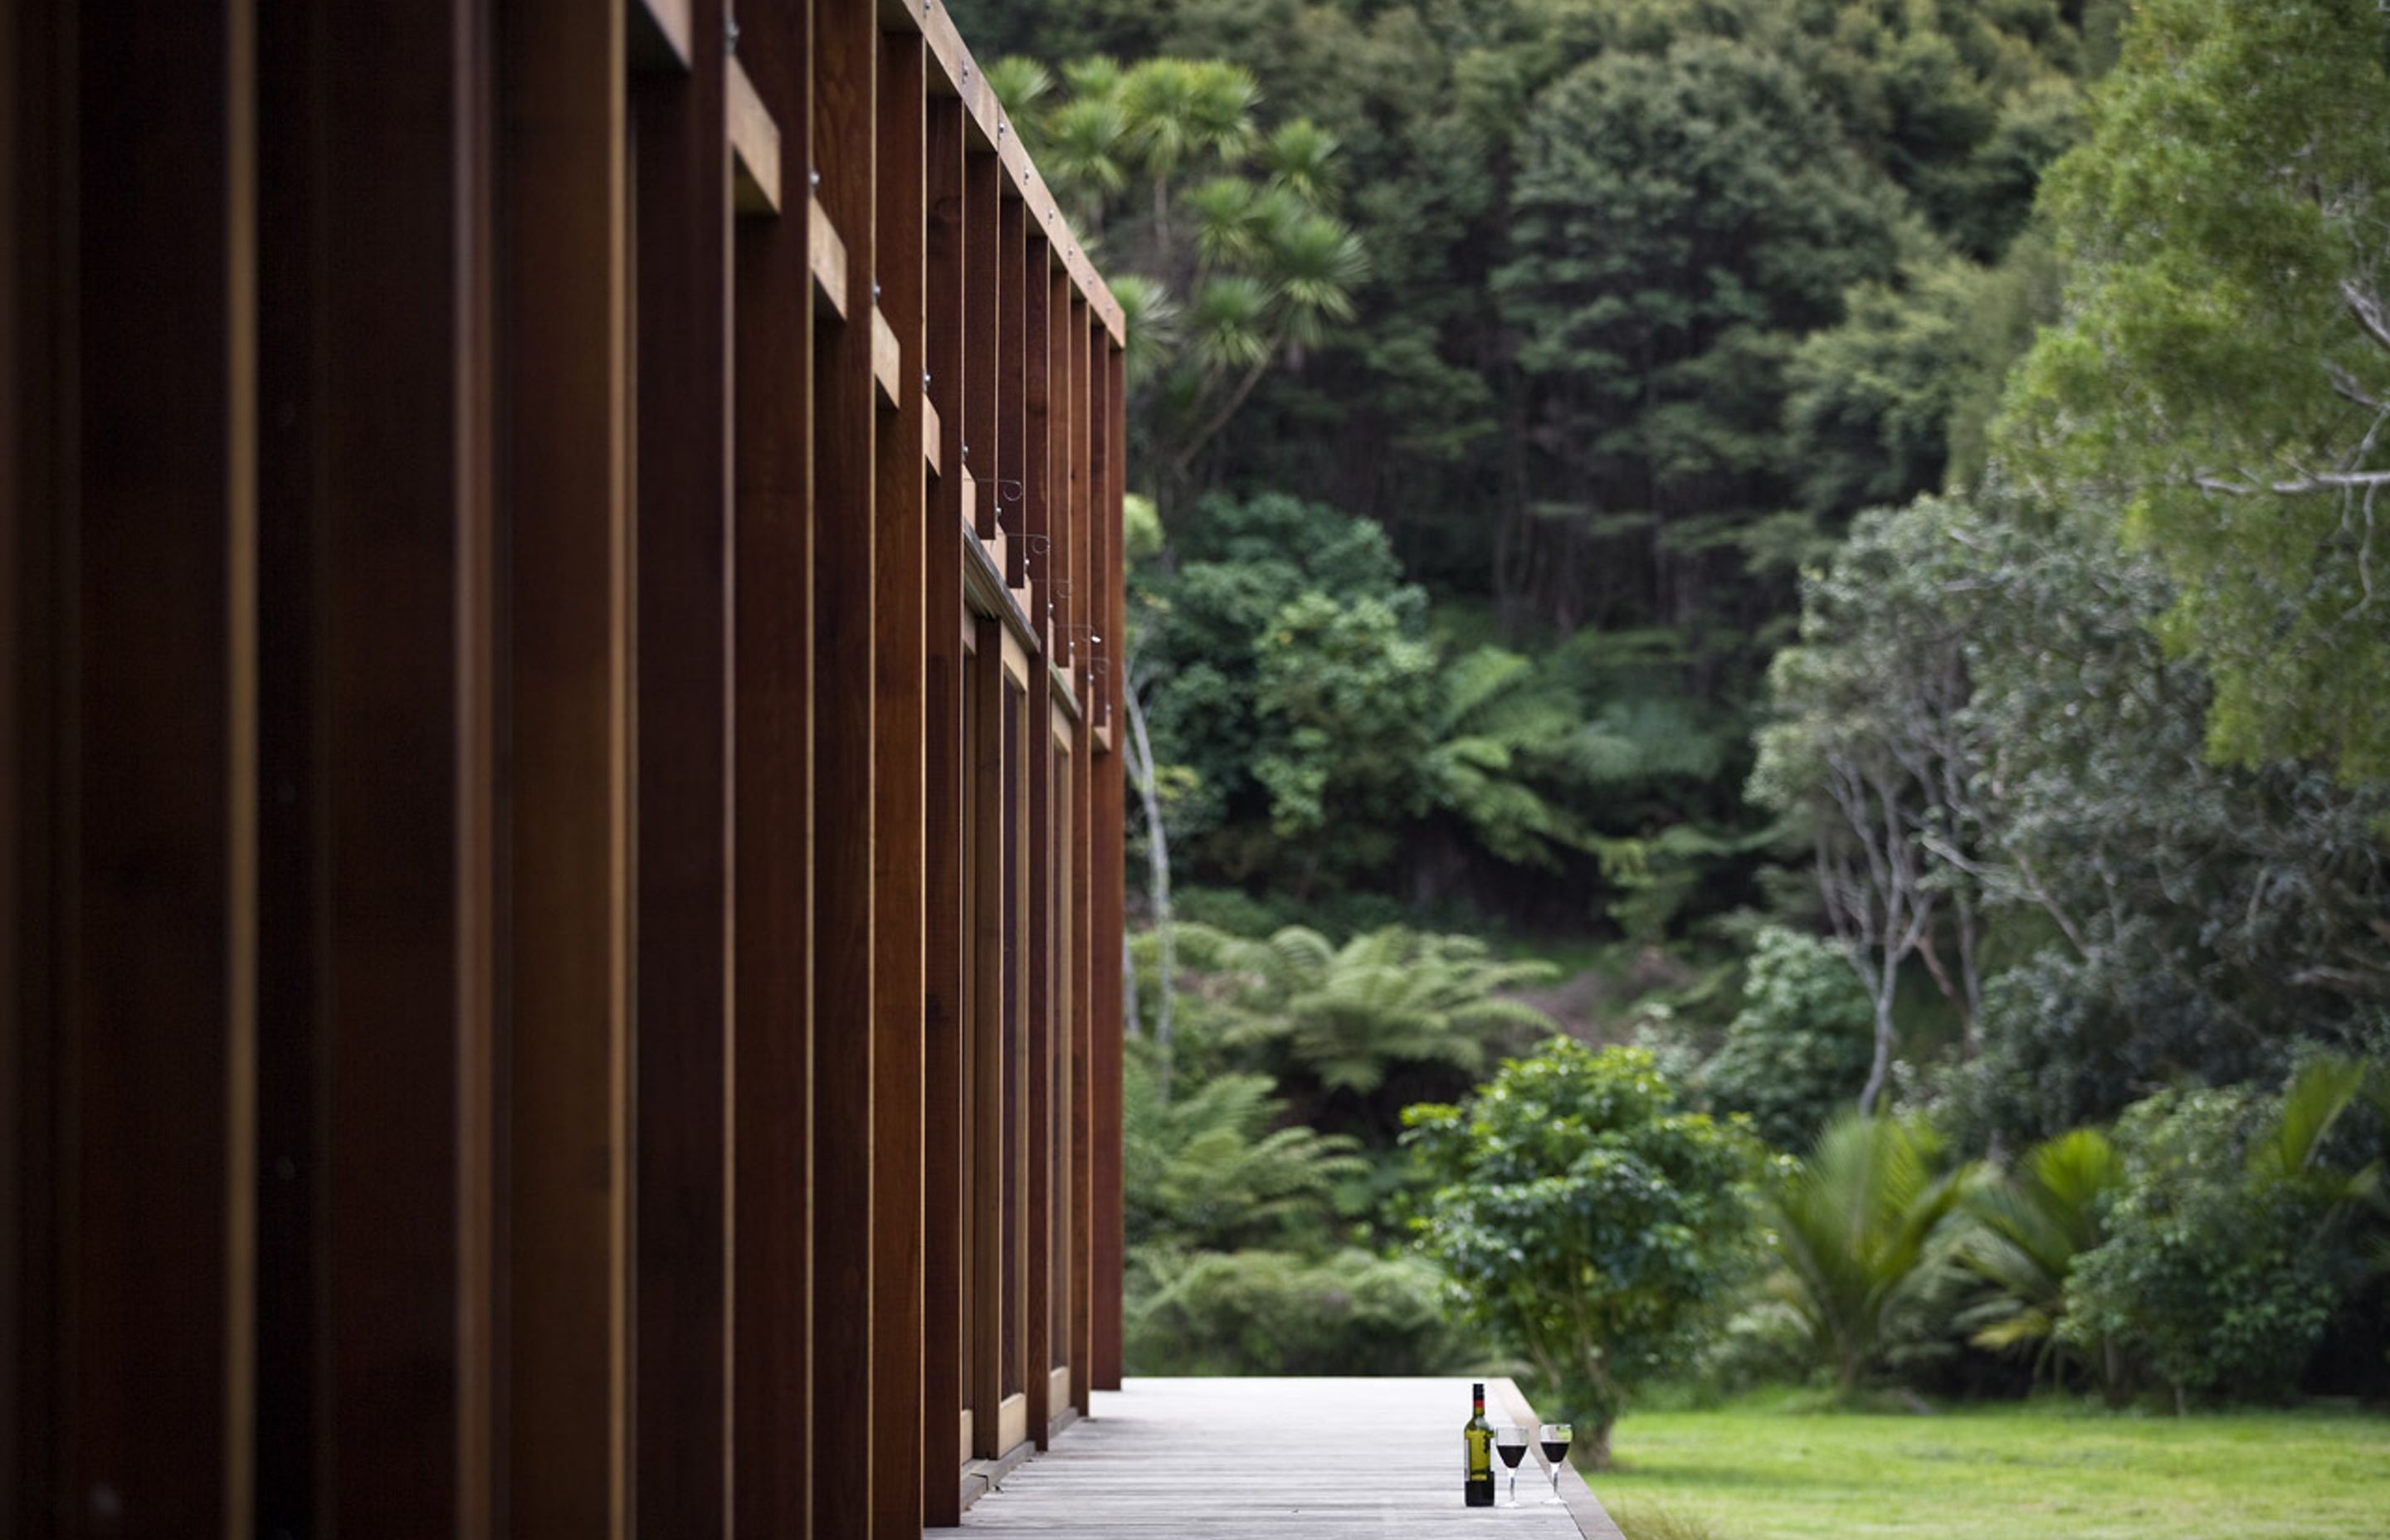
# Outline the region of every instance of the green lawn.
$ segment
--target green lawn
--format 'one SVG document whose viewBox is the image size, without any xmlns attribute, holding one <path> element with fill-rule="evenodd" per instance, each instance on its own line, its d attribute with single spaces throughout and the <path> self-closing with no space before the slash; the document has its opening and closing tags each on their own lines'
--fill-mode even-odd
<svg viewBox="0 0 2390 1540">
<path fill-rule="evenodd" d="M 1595 1492 L 1634 1535 L 1637 1516 L 1680 1521 L 1650 1526 L 1652 1534 L 1689 1540 L 1857 1540 L 1891 1536 L 1958 1540 L 2308 1540 L 2390 1536 L 2390 1418 L 2349 1412 L 2262 1412 L 2172 1417 L 2110 1414 L 2050 1402 L 1911 1416 L 1804 1411 L 1797 1397 L 1756 1397 L 1716 1411 L 1629 1413 L 1613 1434 L 1618 1470 L 1594 1480 Z"/>
</svg>

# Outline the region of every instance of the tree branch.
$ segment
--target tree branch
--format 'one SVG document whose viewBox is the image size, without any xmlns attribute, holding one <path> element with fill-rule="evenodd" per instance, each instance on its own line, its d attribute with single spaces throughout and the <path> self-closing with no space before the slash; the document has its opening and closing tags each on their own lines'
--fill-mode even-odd
<svg viewBox="0 0 2390 1540">
<path fill-rule="evenodd" d="M 2390 484 L 2390 469 L 2378 470 L 2316 473 L 2294 480 L 2272 481 L 2237 481 L 2204 476 L 2192 477 L 2192 484 L 2204 491 L 2230 496 L 2251 496 L 2264 494 L 2296 495 L 2323 491 L 2380 487 Z"/>
<path fill-rule="evenodd" d="M 2343 279 L 2339 286 L 2344 302 L 2368 337 L 2385 352 L 2390 352 L 2390 307 L 2385 307 L 2381 298 L 2354 279 Z"/>
</svg>

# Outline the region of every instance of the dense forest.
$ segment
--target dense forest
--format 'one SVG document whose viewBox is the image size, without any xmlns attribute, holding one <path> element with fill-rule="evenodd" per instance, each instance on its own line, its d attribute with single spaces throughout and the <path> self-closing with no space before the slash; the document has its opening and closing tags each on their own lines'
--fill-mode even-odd
<svg viewBox="0 0 2390 1540">
<path fill-rule="evenodd" d="M 1794 1378 L 2002 1394 L 2049 1380 L 2191 1401 L 2389 1388 L 2390 606 L 2374 518 L 2390 449 L 2390 19 L 2360 0 L 957 0 L 996 86 L 1130 314 L 1135 851 L 1137 1015 L 1129 1156 L 1132 1369 L 1394 1372 L 1513 1360 L 1600 1430 L 1648 1382 Z"/>
</svg>

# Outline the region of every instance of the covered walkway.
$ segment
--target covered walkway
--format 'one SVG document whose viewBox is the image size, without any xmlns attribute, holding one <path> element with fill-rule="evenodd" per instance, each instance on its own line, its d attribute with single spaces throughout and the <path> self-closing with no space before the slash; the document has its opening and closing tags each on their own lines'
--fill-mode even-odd
<svg viewBox="0 0 2390 1540">
<path fill-rule="evenodd" d="M 1461 1502 L 1458 1437 L 1469 1407 L 1469 1381 L 1439 1379 L 1128 1379 L 1123 1391 L 1096 1393 L 1092 1418 L 1060 1433 L 1049 1454 L 1013 1471 L 966 1513 L 962 1529 L 929 1533 L 1069 1536 L 1073 1540 L 1439 1540 L 1479 1534 L 1509 1540 L 1618 1540 L 1618 1533 L 1579 1477 L 1563 1475 L 1564 1508 L 1543 1502 L 1547 1477 L 1536 1452 L 1520 1472 L 1521 1508 L 1470 1510 Z M 1508 1381 L 1488 1383 L 1488 1419 L 1534 1423 L 1534 1412 Z M 1508 1474 L 1497 1468 L 1497 1495 L 1506 1490 Z"/>
</svg>

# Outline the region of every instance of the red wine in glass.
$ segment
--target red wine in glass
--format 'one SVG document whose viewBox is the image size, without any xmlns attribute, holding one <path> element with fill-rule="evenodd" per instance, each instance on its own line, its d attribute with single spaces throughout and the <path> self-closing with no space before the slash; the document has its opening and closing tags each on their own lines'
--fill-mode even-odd
<svg viewBox="0 0 2390 1540">
<path fill-rule="evenodd" d="M 1558 1491 L 1561 1473 L 1566 1467 L 1566 1458 L 1573 1438 L 1573 1427 L 1566 1423 L 1547 1423 L 1539 1426 L 1538 1437 L 1549 1469 L 1551 1482 L 1551 1501 L 1560 1502 Z"/>
<path fill-rule="evenodd" d="M 1527 1450 L 1529 1431 L 1522 1426 L 1502 1426 L 1496 1429 L 1496 1452 L 1510 1472 L 1507 1500 L 1502 1506 L 1515 1508 L 1519 1506 L 1516 1492 L 1517 1471 Z"/>
</svg>

